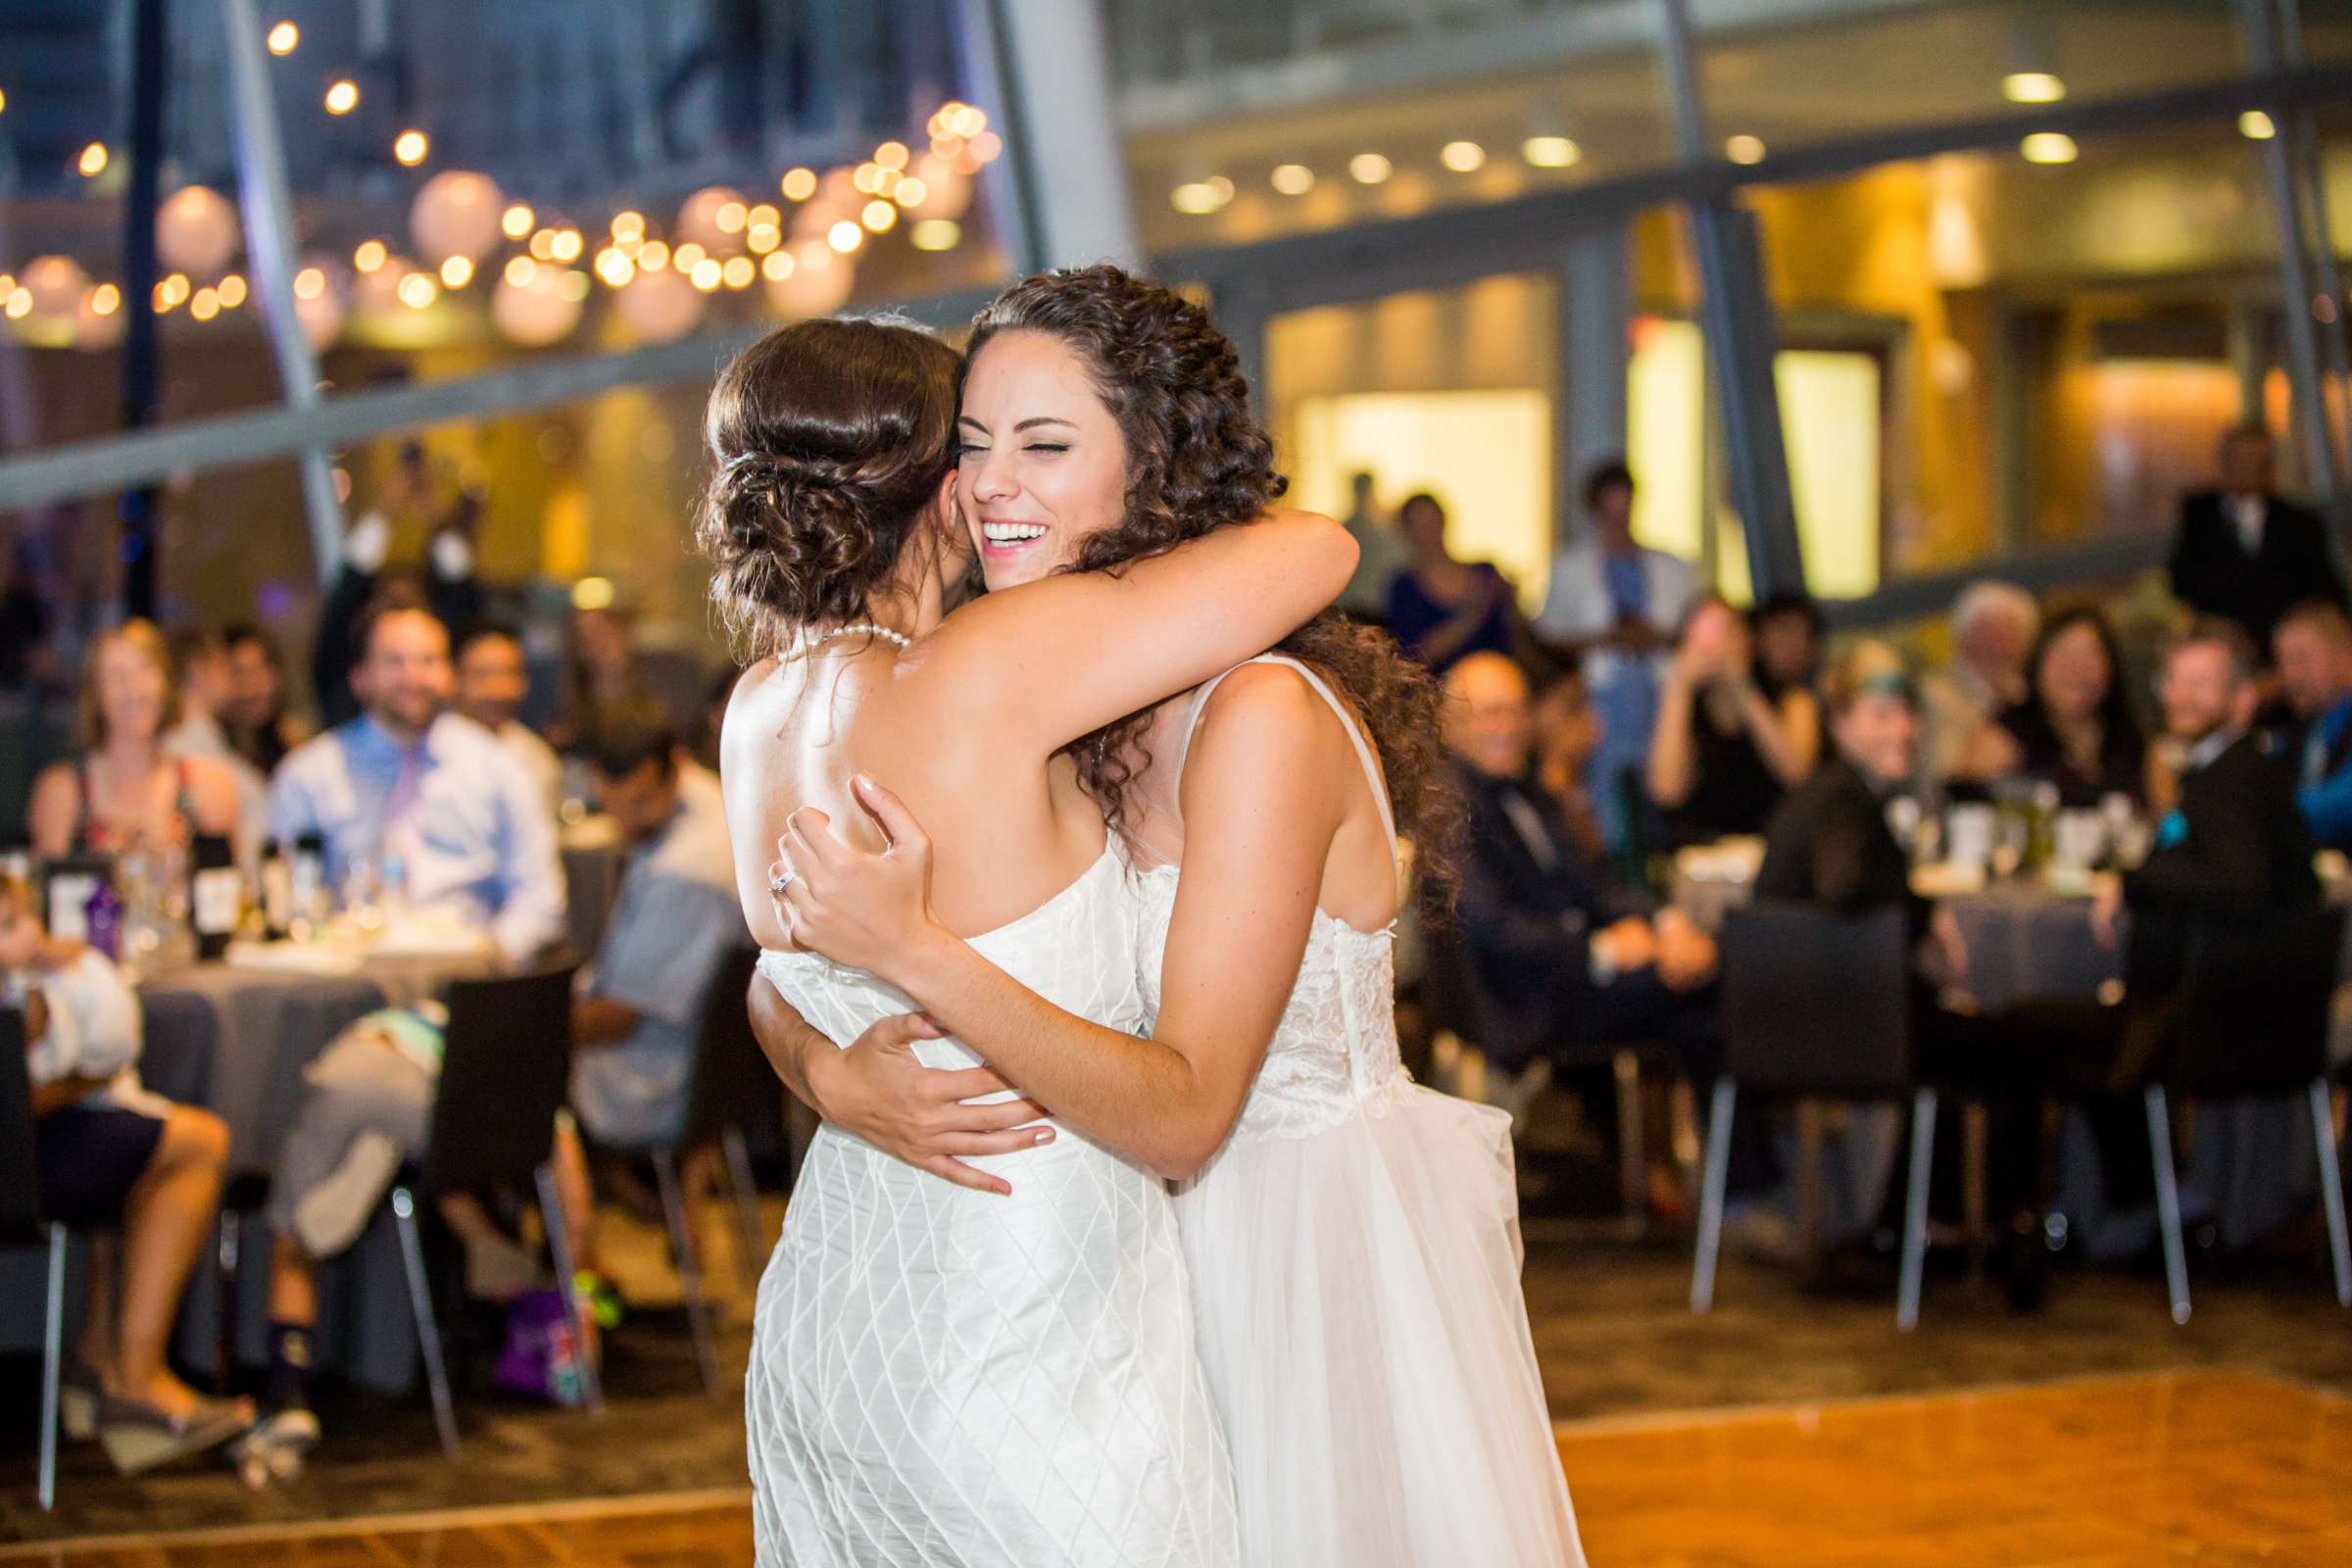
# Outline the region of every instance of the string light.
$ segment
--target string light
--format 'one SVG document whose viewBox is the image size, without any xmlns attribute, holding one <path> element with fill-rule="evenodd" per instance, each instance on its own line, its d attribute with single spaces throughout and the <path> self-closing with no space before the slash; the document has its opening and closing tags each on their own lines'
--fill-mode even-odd
<svg viewBox="0 0 2352 1568">
<path fill-rule="evenodd" d="M 105 171 L 111 160 L 109 149 L 101 142 L 91 142 L 81 151 L 76 162 L 76 167 L 80 174 L 86 177 L 94 177 Z"/>
<path fill-rule="evenodd" d="M 782 178 L 780 184 L 781 195 L 795 202 L 805 201 L 816 191 L 818 180 L 813 171 L 805 167 L 791 169 Z"/>
<path fill-rule="evenodd" d="M 325 291 L 326 279 L 323 270 L 316 266 L 303 268 L 293 279 L 293 293 L 298 300 L 313 300 L 320 297 Z"/>
<path fill-rule="evenodd" d="M 299 44 L 300 33 L 296 24 L 292 21 L 280 20 L 270 29 L 266 39 L 268 48 L 272 55 L 283 57 L 292 54 Z"/>
<path fill-rule="evenodd" d="M 509 239 L 519 240 L 530 234 L 537 217 L 527 204 L 515 203 L 508 207 L 502 217 L 502 230 Z"/>
<path fill-rule="evenodd" d="M 422 310 L 430 306 L 438 296 L 439 290 L 433 278 L 421 272 L 411 272 L 401 278 L 396 289 L 397 296 L 403 304 L 414 310 Z"/>
<path fill-rule="evenodd" d="M 959 225 L 952 220 L 932 219 L 916 222 L 910 236 L 915 249 L 931 252 L 951 250 L 959 243 L 961 236 Z"/>
<path fill-rule="evenodd" d="M 789 252 L 778 250 L 766 256 L 760 264 L 760 270 L 763 276 L 772 281 L 783 281 L 791 276 L 796 267 L 795 259 Z"/>
<path fill-rule="evenodd" d="M 506 263 L 503 274 L 507 283 L 516 288 L 528 288 L 536 275 L 537 264 L 528 256 L 514 256 Z"/>
<path fill-rule="evenodd" d="M 473 263 L 466 257 L 460 255 L 447 258 L 439 269 L 442 285 L 449 290 L 463 289 L 471 281 L 474 270 Z"/>
<path fill-rule="evenodd" d="M 755 280 L 758 270 L 756 265 L 747 257 L 738 256 L 727 261 L 722 270 L 722 280 L 728 288 L 738 290 L 746 288 Z"/>
<path fill-rule="evenodd" d="M 242 306 L 248 297 L 248 284 L 240 274 L 230 273 L 223 276 L 216 286 L 215 291 L 220 304 L 224 309 L 234 310 Z"/>
<path fill-rule="evenodd" d="M 338 117 L 350 114 L 358 105 L 360 98 L 359 87 L 347 77 L 336 81 L 329 86 L 324 97 L 324 107 L 329 114 Z"/>
<path fill-rule="evenodd" d="M 189 304 L 190 317 L 199 321 L 209 321 L 219 315 L 221 307 L 216 290 L 210 287 L 197 289 Z"/>
<path fill-rule="evenodd" d="M 102 317 L 111 316 L 120 309 L 122 298 L 120 289 L 112 283 L 102 283 L 93 290 L 90 299 L 90 308 L 93 314 Z"/>
<path fill-rule="evenodd" d="M 353 261 L 355 269 L 363 273 L 372 273 L 384 266 L 388 253 L 387 248 L 381 241 L 372 239 L 362 243 L 355 251 Z"/>
<path fill-rule="evenodd" d="M 848 254 L 858 249 L 863 239 L 863 231 L 858 223 L 845 220 L 833 223 L 827 231 L 826 242 L 834 252 Z"/>
<path fill-rule="evenodd" d="M 423 162 L 429 152 L 429 143 L 427 138 L 420 130 L 411 129 L 403 132 L 396 138 L 393 149 L 396 160 L 404 166 L 414 167 Z"/>
<path fill-rule="evenodd" d="M 898 208 L 890 201 L 878 199 L 865 204 L 860 216 L 863 226 L 870 231 L 878 234 L 888 231 L 897 221 Z"/>
</svg>

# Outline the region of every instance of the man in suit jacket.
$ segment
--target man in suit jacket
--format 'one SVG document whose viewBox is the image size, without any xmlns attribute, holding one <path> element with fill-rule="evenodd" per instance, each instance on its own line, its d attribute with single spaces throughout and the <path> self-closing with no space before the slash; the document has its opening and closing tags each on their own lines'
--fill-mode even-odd
<svg viewBox="0 0 2352 1568">
<path fill-rule="evenodd" d="M 1484 1004 L 1481 1045 L 1492 1069 L 1515 1078 L 1540 1065 L 1546 1045 L 1665 1037 L 1695 1044 L 1707 1034 L 1708 1007 L 1696 997 L 1714 976 L 1713 941 L 1677 910 L 1647 918 L 1641 902 L 1584 849 L 1560 804 L 1528 777 L 1533 732 L 1528 681 L 1516 665 L 1496 654 L 1464 659 L 1446 676 L 1446 735 L 1468 806 L 1460 893 L 1451 925 Z"/>
<path fill-rule="evenodd" d="M 2101 882 L 2093 906 L 2094 919 L 2111 942 L 2123 910 L 2131 911 L 2119 1051 L 2110 1078 L 2120 1087 L 2160 1062 L 2193 937 L 2202 923 L 2242 920 L 2314 906 L 2321 898 L 2310 834 L 2296 806 L 2293 773 L 2255 730 L 2257 655 L 2251 641 L 2230 621 L 2206 620 L 2195 625 L 2167 657 L 2160 692 L 2170 737 L 2184 750 L 2179 807 L 2160 823 L 2156 844 L 2139 867 Z"/>
<path fill-rule="evenodd" d="M 2301 601 L 2318 598 L 2344 605 L 2347 592 L 2320 517 L 2274 495 L 2275 444 L 2266 427 L 2252 423 L 2230 431 L 2221 443 L 2221 486 L 2185 497 L 2169 564 L 2174 594 L 2200 613 L 2234 621 L 2265 652 L 2284 612 Z"/>
</svg>

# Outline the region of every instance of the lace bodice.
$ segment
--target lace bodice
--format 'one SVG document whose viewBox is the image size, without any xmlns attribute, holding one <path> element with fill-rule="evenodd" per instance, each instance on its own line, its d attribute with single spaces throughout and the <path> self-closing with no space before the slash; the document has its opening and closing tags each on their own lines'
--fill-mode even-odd
<svg viewBox="0 0 2352 1568">
<path fill-rule="evenodd" d="M 1412 1084 L 1400 1061 L 1394 1015 L 1393 930 L 1364 932 L 1319 909 L 1314 914 L 1298 976 L 1269 1044 L 1263 1065 L 1231 1136 L 1238 1142 L 1262 1137 L 1304 1138 L 1341 1123 L 1359 1107 L 1378 1115 Z M 1139 873 L 1144 893 L 1139 933 L 1139 986 L 1152 1017 L 1160 1003 L 1160 972 L 1179 882 L 1177 867 L 1165 864 Z"/>
<path fill-rule="evenodd" d="M 1401 1063 L 1394 1018 L 1394 927 L 1368 933 L 1317 908 L 1298 977 L 1267 1050 L 1263 1065 L 1233 1132 L 1234 1140 L 1308 1136 L 1338 1124 L 1360 1107 L 1377 1115 L 1412 1085 Z M 1138 946 L 1138 982 L 1149 1012 L 1155 1019 L 1161 1003 L 1161 973 L 1179 883 L 1178 867 L 1165 863 L 1138 873 L 1143 891 Z M 1283 656 L 1269 655 L 1250 662 L 1277 662 L 1299 673 L 1337 713 L 1353 742 L 1385 824 L 1390 810 L 1379 771 L 1351 715 L 1311 669 Z M 1191 732 L 1221 675 L 1197 693 L 1183 739 L 1188 751 Z"/>
</svg>

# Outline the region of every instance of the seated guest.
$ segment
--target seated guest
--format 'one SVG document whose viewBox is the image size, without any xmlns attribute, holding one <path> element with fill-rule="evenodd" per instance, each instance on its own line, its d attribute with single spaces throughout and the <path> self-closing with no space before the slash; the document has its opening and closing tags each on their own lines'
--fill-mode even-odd
<svg viewBox="0 0 2352 1568">
<path fill-rule="evenodd" d="M 565 892 L 547 805 L 497 741 L 476 725 L 443 710 L 452 690 L 448 632 L 415 597 L 390 592 L 362 614 L 354 629 L 351 685 L 365 707 L 362 716 L 306 743 L 287 758 L 272 784 L 270 833 L 284 843 L 311 832 L 324 837 L 329 880 L 340 885 L 355 865 L 371 862 L 389 880 L 396 871 L 410 906 L 446 909 L 486 927 L 510 963 L 523 965 L 564 933 Z"/>
<path fill-rule="evenodd" d="M 1691 567 L 1678 557 L 1641 545 L 1632 533 L 1636 482 L 1621 460 L 1595 466 L 1586 476 L 1581 495 L 1592 523 L 1567 537 L 1552 564 L 1544 604 L 1533 626 L 1536 633 L 1554 653 L 1583 665 L 1589 695 L 1601 721 L 1603 741 L 1593 758 L 1590 790 L 1611 849 L 1630 849 L 1636 842 L 1631 808 L 1645 764 L 1669 645 L 1668 629 L 1681 621 L 1693 594 Z"/>
<path fill-rule="evenodd" d="M 560 753 L 569 758 L 590 755 L 598 745 L 598 725 L 608 717 L 662 706 L 663 699 L 649 679 L 649 661 L 638 645 L 636 612 L 624 599 L 599 606 L 574 606 L 562 711 L 549 732 Z"/>
<path fill-rule="evenodd" d="M 688 757 L 658 711 L 643 709 L 600 723 L 598 750 L 589 758 L 599 808 L 618 821 L 632 851 L 591 972 L 573 1011 L 570 1103 L 591 1140 L 608 1148 L 630 1151 L 676 1141 L 682 1130 L 691 1072 L 710 985 L 729 953 L 751 943 L 738 899 L 719 781 Z M 568 1157 L 571 1210 L 584 1258 L 596 1257 L 584 1163 Z"/>
<path fill-rule="evenodd" d="M 1408 565 L 1389 585 L 1388 625 L 1403 648 L 1439 674 L 1472 653 L 1484 651 L 1507 656 L 1511 652 L 1518 613 L 1512 585 L 1492 563 L 1459 561 L 1447 549 L 1446 512 L 1436 497 L 1423 491 L 1406 498 L 1396 514 L 1408 550 Z"/>
<path fill-rule="evenodd" d="M 2027 591 L 2005 582 L 1984 580 L 1970 584 L 1959 596 L 1950 614 L 1954 656 L 1949 663 L 1921 682 L 1922 717 L 1926 727 L 1924 772 L 1933 783 L 1984 781 L 2006 769 L 2014 760 L 2014 749 L 1997 727 L 1998 716 L 2029 698 L 2028 662 L 2039 630 L 2039 609 Z"/>
<path fill-rule="evenodd" d="M 306 730 L 287 712 L 288 691 L 281 655 L 274 640 L 259 626 L 248 623 L 230 626 L 221 636 L 228 662 L 228 699 L 219 711 L 230 746 L 266 777 L 272 772 L 288 752 L 307 738 Z"/>
<path fill-rule="evenodd" d="M 2326 848 L 2352 852 L 2352 624 L 2338 606 L 2319 600 L 2295 607 L 2282 618 L 2273 641 L 2281 693 L 2300 724 L 2299 744 L 2293 754 L 2298 769 L 2297 803 L 2316 842 Z"/>
<path fill-rule="evenodd" d="M 2169 563 L 2174 595 L 2196 612 L 2235 622 L 2266 656 L 2278 619 L 2294 605 L 2314 597 L 2341 606 L 2347 595 L 2320 516 L 2274 494 L 2277 447 L 2268 429 L 2257 421 L 2230 430 L 2220 442 L 2220 486 L 2184 497 Z"/>
<path fill-rule="evenodd" d="M 171 638 L 173 665 L 179 677 L 180 719 L 165 736 L 166 749 L 176 756 L 204 756 L 222 762 L 236 782 L 239 807 L 239 842 L 256 856 L 267 836 L 268 778 L 252 761 L 233 749 L 220 718 L 233 698 L 233 673 L 227 646 L 219 634 L 188 627 Z"/>
<path fill-rule="evenodd" d="M 134 1064 L 142 1047 L 139 1004 L 111 962 L 92 949 L 52 939 L 41 924 L 32 888 L 20 878 L 0 876 L 0 975 L 23 1000 L 35 1129 L 35 1161 L 42 1212 L 70 1224 L 122 1228 L 94 1240 L 83 1328 L 64 1397 L 69 1428 L 87 1434 L 91 1423 L 119 1468 L 128 1473 L 217 1446 L 240 1433 L 254 1418 L 249 1403 L 203 1396 L 172 1373 L 165 1354 L 185 1284 L 212 1232 L 229 1145 L 228 1129 L 213 1112 L 163 1101 L 141 1089 Z"/>
<path fill-rule="evenodd" d="M 235 1451 L 237 1458 L 259 1460 L 280 1480 L 298 1473 L 322 1433 L 310 1401 L 318 1316 L 318 1265 L 345 1252 L 362 1236 L 404 1163 L 421 1158 L 428 1148 L 435 1089 L 445 1054 L 447 1008 L 436 1001 L 410 1007 L 388 1007 L 364 1015 L 345 1029 L 304 1070 L 305 1090 L 280 1148 L 266 1208 L 272 1239 L 269 1298 L 270 1368 L 264 1390 L 265 1416 Z M 536 1257 L 499 1228 L 477 1196 L 443 1194 L 438 1212 L 465 1248 L 466 1292 L 476 1298 L 508 1299 L 540 1282 Z"/>
<path fill-rule="evenodd" d="M 510 628 L 486 623 L 466 634 L 458 644 L 456 667 L 456 710 L 492 732 L 545 802 L 552 816 L 562 801 L 563 763 L 553 749 L 518 717 L 530 693 L 527 666 L 521 642 Z"/>
<path fill-rule="evenodd" d="M 36 778 L 28 811 L 28 829 L 36 855 L 53 859 L 78 851 L 106 855 L 181 852 L 199 835 L 239 836 L 239 803 L 236 779 L 227 764 L 213 757 L 172 753 L 163 740 L 176 724 L 179 697 L 165 641 L 153 623 L 134 618 L 95 639 L 85 662 L 78 705 L 77 739 L 83 752 L 78 761 L 53 764 Z"/>
<path fill-rule="evenodd" d="M 1781 717 L 1781 726 L 1809 776 L 1822 748 L 1822 722 L 1817 693 L 1825 629 L 1820 610 L 1809 596 L 1797 591 L 1784 591 L 1768 597 L 1751 614 L 1754 649 L 1752 675 L 1759 690 Z"/>
<path fill-rule="evenodd" d="M 1585 847 L 1557 802 L 1527 777 L 1534 736 L 1527 680 L 1515 665 L 1496 654 L 1467 657 L 1447 675 L 1446 739 L 1463 785 L 1468 809 L 1456 925 L 1476 979 L 1493 1005 L 1492 1038 L 1479 1041 L 1493 1071 L 1513 1079 L 1538 1070 L 1546 1045 L 1671 1037 L 1693 1046 L 1707 1035 L 1710 1010 L 1695 995 L 1713 978 L 1713 940 L 1676 909 L 1652 917 Z"/>
<path fill-rule="evenodd" d="M 1647 783 L 1652 802 L 1666 813 L 1670 837 L 1678 844 L 1704 843 L 1727 835 L 1757 834 L 1783 794 L 1812 772 L 1819 742 L 1818 709 L 1808 689 L 1794 689 L 1776 700 L 1759 684 L 1747 621 L 1722 599 L 1709 595 L 1698 600 L 1686 618 L 1662 692 L 1648 757 Z"/>
<path fill-rule="evenodd" d="M 1602 740 L 1602 727 L 1588 693 L 1582 668 L 1570 663 L 1543 687 L 1534 704 L 1534 782 L 1557 803 L 1579 847 L 1587 856 L 1599 857 L 1607 852 L 1600 818 L 1591 795 L 1592 760 Z"/>
<path fill-rule="evenodd" d="M 2149 754 L 2123 687 L 2121 658 L 2114 631 L 2098 609 L 2085 605 L 2063 610 L 2044 621 L 2029 662 L 2030 696 L 2001 714 L 2000 727 L 2012 745 L 2014 759 L 2005 773 L 2023 781 L 2056 786 L 2061 808 L 2095 808 L 2107 795 L 2121 794 L 2139 804 L 2149 799 Z"/>
</svg>

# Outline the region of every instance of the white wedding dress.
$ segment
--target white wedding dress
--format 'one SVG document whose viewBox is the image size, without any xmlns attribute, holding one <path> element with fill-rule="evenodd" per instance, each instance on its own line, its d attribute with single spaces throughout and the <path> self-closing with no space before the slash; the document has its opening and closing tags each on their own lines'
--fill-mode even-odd
<svg viewBox="0 0 2352 1568">
<path fill-rule="evenodd" d="M 1235 1568 L 1239 1561 L 1230 1466 L 1199 1364 L 1181 1244 L 1166 1184 L 1068 1130 L 1041 1150 L 970 1161 L 1010 1181 L 1009 1199 L 955 1187 L 827 1124 L 816 1136 L 795 1185 L 782 1237 L 761 1281 L 746 1390 L 758 1562 L 764 1568 Z M 1025 917 L 970 941 L 975 949 L 1049 1001 L 1112 1029 L 1142 1034 L 1145 1014 L 1133 972 L 1140 896 L 1123 855 L 1108 845 L 1088 873 Z M 880 1018 L 918 1009 L 908 998 L 864 971 L 843 969 L 814 955 L 767 951 L 760 968 L 810 1024 L 845 1047 Z M 922 1041 L 915 1050 L 931 1067 L 970 1067 L 978 1058 L 955 1041 Z"/>
<path fill-rule="evenodd" d="M 1547 1414 L 1521 1288 L 1522 1250 L 1508 1114 L 1416 1086 L 1401 1064 L 1395 1028 L 1392 931 L 1363 932 L 1318 909 L 1296 986 L 1230 1140 L 1176 1197 L 1204 1365 L 1233 1458 L 1245 1562 L 1255 1568 L 1559 1567 L 1584 1561 Z M 1139 979 L 1154 1015 L 1179 869 L 1164 864 L 1146 871 Z M 1343 718 L 1387 822 L 1390 810 L 1375 762 L 1348 711 L 1312 671 L 1286 657 L 1261 657 L 1298 670 Z M 1185 741 L 1216 681 L 1196 695 Z"/>
</svg>

